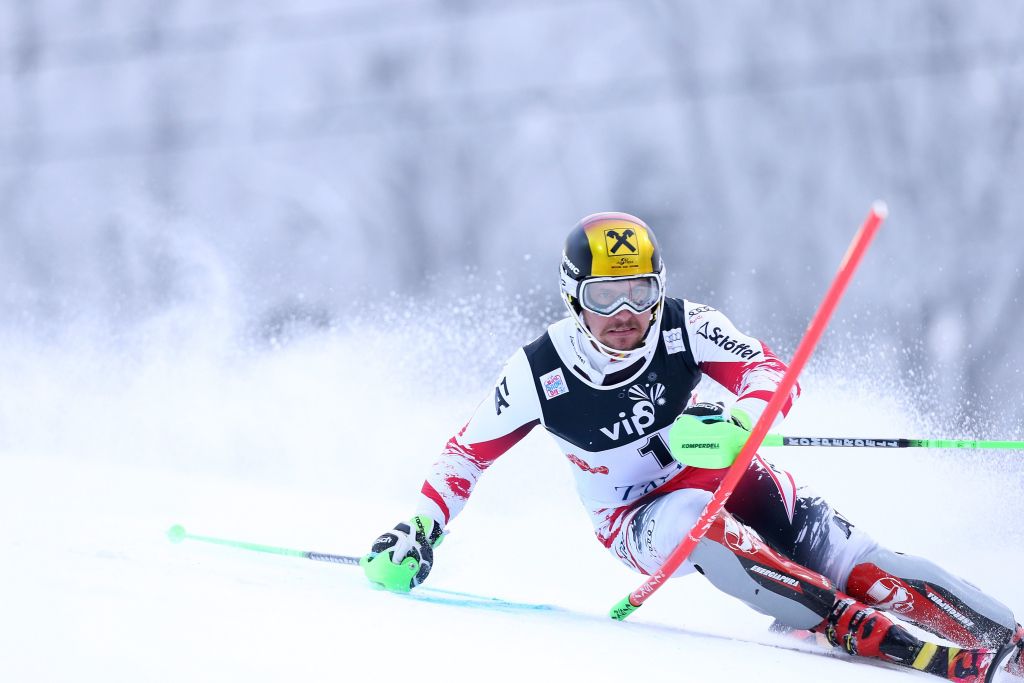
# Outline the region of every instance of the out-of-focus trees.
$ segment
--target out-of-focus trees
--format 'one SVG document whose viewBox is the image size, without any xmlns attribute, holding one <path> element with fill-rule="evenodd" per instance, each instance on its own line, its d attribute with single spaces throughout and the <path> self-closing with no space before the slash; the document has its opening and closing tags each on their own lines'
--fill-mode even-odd
<svg viewBox="0 0 1024 683">
<path fill-rule="evenodd" d="M 579 216 L 607 208 L 637 212 L 656 228 L 669 260 L 672 293 L 718 305 L 743 325 L 785 348 L 794 344 L 858 221 L 876 196 L 888 199 L 893 213 L 825 344 L 861 360 L 924 378 L 948 412 L 1000 400 L 1021 416 L 1021 286 L 1024 147 L 1021 119 L 1024 90 L 1024 6 L 1009 0 L 832 3 L 569 0 L 563 2 L 307 0 L 285 3 L 83 1 L 6 3 L 0 10 L 0 310 L 7 323 L 58 324 L 69 316 L 86 316 L 120 326 L 189 298 L 210 298 L 244 311 L 257 327 L 302 315 L 320 322 L 348 316 L 355 291 L 372 303 L 394 292 L 422 298 L 473 271 L 475 285 L 523 289 L 537 308 L 550 307 L 561 237 Z"/>
</svg>

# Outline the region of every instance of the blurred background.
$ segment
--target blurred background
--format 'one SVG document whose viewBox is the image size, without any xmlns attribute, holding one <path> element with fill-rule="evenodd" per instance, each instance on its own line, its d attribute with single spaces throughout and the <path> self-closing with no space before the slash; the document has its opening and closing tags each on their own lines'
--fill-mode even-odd
<svg viewBox="0 0 1024 683">
<path fill-rule="evenodd" d="M 1019 0 L 723 0 L 3 0 L 0 4 L 0 543 L 1 661 L 10 680 L 280 680 L 331 669 L 377 676 L 396 619 L 356 571 L 168 544 L 163 532 L 174 522 L 208 535 L 354 555 L 413 510 L 427 467 L 491 388 L 502 361 L 563 314 L 556 278 L 563 238 L 580 217 L 605 209 L 633 212 L 654 227 L 668 263 L 669 294 L 716 307 L 789 359 L 873 199 L 887 200 L 891 212 L 801 379 L 805 394 L 787 419 L 786 432 L 817 435 L 1024 438 L 1024 277 L 1024 3 Z M 626 632 L 601 628 L 607 607 L 636 585 L 636 577 L 594 541 L 562 454 L 539 430 L 495 465 L 457 521 L 429 581 L 437 587 L 574 607 L 602 621 L 508 628 L 455 611 L 430 614 L 431 624 L 468 637 L 478 660 L 535 676 L 536 661 L 580 675 L 579 639 L 620 648 Z M 1016 452 L 772 449 L 771 459 L 816 489 L 884 545 L 933 558 L 1020 610 L 1024 459 Z M 762 632 L 765 619 L 695 580 L 672 585 L 641 620 L 741 636 Z M 731 657 L 729 680 L 765 680 L 779 653 Z M 645 643 L 688 657 L 708 642 L 640 631 Z M 806 658 L 807 678 L 847 680 L 823 658 Z M 444 680 L 470 680 L 477 668 L 443 668 Z"/>
<path fill-rule="evenodd" d="M 1022 289 L 1024 190 L 1024 4 L 1014 0 L 864 0 L 842 3 L 790 0 L 713 3 L 676 0 L 298 0 L 260 2 L 181 0 L 9 0 L 0 6 L 0 329 L 6 341 L 33 347 L 86 336 L 101 346 L 160 336 L 183 343 L 212 327 L 244 346 L 280 345 L 297 336 L 344 329 L 372 347 L 377 332 L 428 319 L 435 329 L 423 349 L 414 338 L 395 350 L 417 352 L 415 367 L 474 345 L 479 377 L 491 378 L 501 360 L 561 314 L 555 272 L 565 232 L 583 215 L 608 209 L 635 213 L 655 228 L 668 261 L 670 294 L 714 305 L 788 357 L 873 199 L 886 199 L 892 214 L 851 287 L 816 363 L 840 363 L 847 376 L 887 377 L 911 388 L 926 410 L 968 431 L 983 423 L 1018 437 L 1024 411 Z"/>
</svg>

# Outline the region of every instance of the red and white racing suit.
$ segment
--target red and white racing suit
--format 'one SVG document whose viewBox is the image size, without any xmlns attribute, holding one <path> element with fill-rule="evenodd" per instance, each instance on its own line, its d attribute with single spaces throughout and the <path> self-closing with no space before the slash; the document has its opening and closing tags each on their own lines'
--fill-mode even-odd
<svg viewBox="0 0 1024 683">
<path fill-rule="evenodd" d="M 727 471 L 686 467 L 672 458 L 667 445 L 670 425 L 691 401 L 692 391 L 705 375 L 736 396 L 735 404 L 757 421 L 787 368 L 764 343 L 739 331 L 724 314 L 706 305 L 668 297 L 656 321 L 659 342 L 640 360 L 611 361 L 600 356 L 568 318 L 553 323 L 542 336 L 518 350 L 506 363 L 493 388 L 461 431 L 451 438 L 424 483 L 417 511 L 447 525 L 462 509 L 484 471 L 535 427 L 542 424 L 560 447 L 574 476 L 579 497 L 589 514 L 598 540 L 631 568 L 647 574 L 658 568 L 690 529 Z M 881 547 L 793 477 L 757 456 L 714 526 L 678 573 L 700 571 L 717 587 L 794 628 L 820 626 L 844 591 L 867 604 L 894 611 L 935 633 L 971 647 L 1003 644 L 1014 630 L 1012 612 L 971 585 L 926 560 L 892 552 Z M 800 393 L 797 386 L 785 402 L 780 422 Z"/>
</svg>

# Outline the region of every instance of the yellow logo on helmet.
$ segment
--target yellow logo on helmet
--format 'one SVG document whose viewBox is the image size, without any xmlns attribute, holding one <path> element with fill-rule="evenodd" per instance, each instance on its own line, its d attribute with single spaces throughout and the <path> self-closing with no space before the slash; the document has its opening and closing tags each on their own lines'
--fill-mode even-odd
<svg viewBox="0 0 1024 683">
<path fill-rule="evenodd" d="M 597 221 L 585 228 L 592 256 L 592 276 L 636 275 L 654 272 L 652 260 L 654 248 L 646 227 L 628 221 L 620 220 Z"/>
</svg>

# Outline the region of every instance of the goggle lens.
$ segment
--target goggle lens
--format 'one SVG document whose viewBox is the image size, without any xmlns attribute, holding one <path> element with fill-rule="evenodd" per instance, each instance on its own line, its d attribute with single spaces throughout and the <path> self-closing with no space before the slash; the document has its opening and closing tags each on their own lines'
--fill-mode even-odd
<svg viewBox="0 0 1024 683">
<path fill-rule="evenodd" d="M 653 307 L 660 300 L 661 288 L 658 279 L 652 276 L 607 280 L 588 280 L 581 285 L 580 302 L 585 309 L 602 316 L 611 316 L 623 307 L 627 307 L 637 313 L 642 313 Z"/>
</svg>

